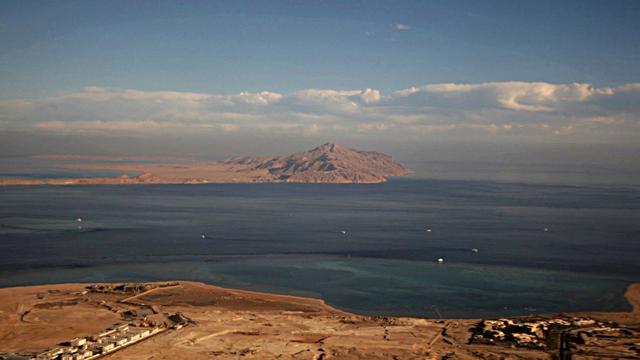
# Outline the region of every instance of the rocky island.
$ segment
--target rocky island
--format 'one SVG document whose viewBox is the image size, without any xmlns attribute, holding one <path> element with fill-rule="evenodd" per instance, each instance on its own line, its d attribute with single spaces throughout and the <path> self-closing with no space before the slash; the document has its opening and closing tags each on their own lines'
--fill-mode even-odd
<svg viewBox="0 0 640 360">
<path fill-rule="evenodd" d="M 377 152 L 355 150 L 339 144 L 327 143 L 310 150 L 283 156 L 269 157 L 242 157 L 213 162 L 153 163 L 120 163 L 116 162 L 67 164 L 63 167 L 77 169 L 121 171 L 126 174 L 114 177 L 51 179 L 0 179 L 0 185 L 84 185 L 107 184 L 191 184 L 214 183 L 255 183 L 259 182 L 278 183 L 290 182 L 297 183 L 376 183 L 385 182 L 390 176 L 404 176 L 412 171 L 394 161 L 391 156 Z M 125 173 L 134 173 L 139 175 L 131 176 Z"/>
</svg>

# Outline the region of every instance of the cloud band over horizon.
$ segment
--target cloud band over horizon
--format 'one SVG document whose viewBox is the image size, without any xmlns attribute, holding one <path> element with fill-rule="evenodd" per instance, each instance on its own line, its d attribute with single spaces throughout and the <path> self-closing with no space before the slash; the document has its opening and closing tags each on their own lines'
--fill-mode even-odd
<svg viewBox="0 0 640 360">
<path fill-rule="evenodd" d="M 315 136 L 330 137 L 334 134 L 348 134 L 355 137 L 372 134 L 389 138 L 417 140 L 431 136 L 478 137 L 500 136 L 538 140 L 568 138 L 583 142 L 633 142 L 640 127 L 640 82 L 613 87 L 597 87 L 584 83 L 556 84 L 541 82 L 513 82 L 453 83 L 430 84 L 402 89 L 385 94 L 378 90 L 369 88 L 358 90 L 307 89 L 285 94 L 270 91 L 246 92 L 230 95 L 167 91 L 149 91 L 96 87 L 88 87 L 79 91 L 38 99 L 23 99 L 0 101 L 0 130 L 9 130 L 62 133 L 133 134 L 141 135 L 168 132 L 200 133 L 209 131 L 214 133 L 275 132 L 299 136 Z"/>
</svg>

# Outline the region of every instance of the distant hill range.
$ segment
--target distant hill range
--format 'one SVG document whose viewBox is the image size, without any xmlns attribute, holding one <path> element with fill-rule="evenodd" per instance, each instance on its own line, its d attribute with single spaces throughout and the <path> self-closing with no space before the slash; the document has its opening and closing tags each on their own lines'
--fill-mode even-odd
<svg viewBox="0 0 640 360">
<path fill-rule="evenodd" d="M 214 183 L 283 182 L 310 183 L 377 183 L 386 181 L 389 176 L 401 176 L 409 174 L 411 170 L 399 164 L 388 155 L 377 152 L 355 150 L 339 144 L 327 143 L 311 150 L 288 155 L 268 158 L 262 157 L 241 157 L 215 162 L 146 163 L 119 163 L 115 160 L 103 164 L 98 161 L 109 161 L 103 156 L 93 159 L 99 162 L 86 163 L 92 158 L 83 155 L 80 162 L 66 163 L 60 166 L 65 168 L 119 171 L 140 174 L 135 176 L 122 175 L 114 177 L 96 178 L 50 179 L 0 179 L 0 185 L 84 185 L 107 184 L 191 184 Z M 75 159 L 65 155 L 66 160 Z"/>
<path fill-rule="evenodd" d="M 312 183 L 371 183 L 384 182 L 388 176 L 400 176 L 408 174 L 411 170 L 394 161 L 391 156 L 377 152 L 355 150 L 339 144 L 327 143 L 311 150 L 278 157 L 268 158 L 251 157 L 233 158 L 223 162 L 227 164 L 247 165 L 256 170 L 267 170 L 273 177 L 273 181 Z"/>
</svg>

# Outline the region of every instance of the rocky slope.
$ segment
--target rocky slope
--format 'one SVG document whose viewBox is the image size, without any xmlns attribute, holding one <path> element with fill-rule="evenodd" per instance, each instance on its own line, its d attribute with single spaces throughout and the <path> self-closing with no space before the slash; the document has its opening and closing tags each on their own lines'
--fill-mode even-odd
<svg viewBox="0 0 640 360">
<path fill-rule="evenodd" d="M 224 162 L 228 164 L 247 165 L 256 170 L 266 170 L 274 177 L 273 181 L 316 183 L 371 183 L 384 182 L 388 176 L 401 176 L 412 172 L 393 160 L 391 156 L 381 153 L 355 150 L 339 144 L 327 143 L 308 151 L 300 152 L 289 155 L 270 158 L 260 158 L 248 157 L 231 159 Z"/>
</svg>

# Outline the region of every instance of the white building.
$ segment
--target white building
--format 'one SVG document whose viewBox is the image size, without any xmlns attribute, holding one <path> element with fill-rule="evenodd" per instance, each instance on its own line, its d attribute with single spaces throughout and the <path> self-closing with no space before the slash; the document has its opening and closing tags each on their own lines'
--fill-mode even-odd
<svg viewBox="0 0 640 360">
<path fill-rule="evenodd" d="M 75 347 L 79 347 L 86 344 L 86 338 L 76 338 L 70 341 L 71 345 Z"/>
</svg>

